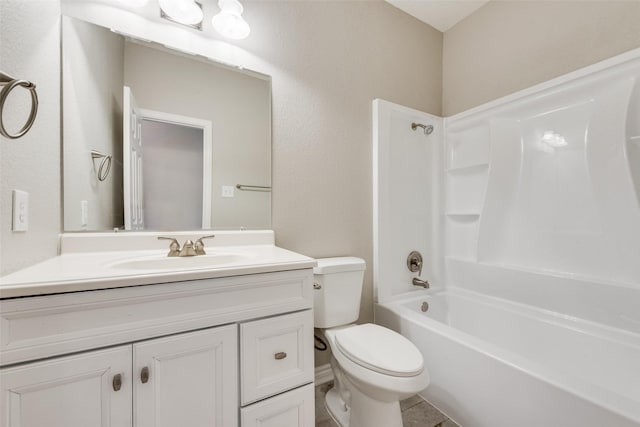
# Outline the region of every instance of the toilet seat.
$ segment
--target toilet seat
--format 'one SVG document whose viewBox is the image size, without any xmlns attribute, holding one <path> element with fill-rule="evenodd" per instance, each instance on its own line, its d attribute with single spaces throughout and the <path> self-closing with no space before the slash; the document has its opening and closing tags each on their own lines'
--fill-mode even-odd
<svg viewBox="0 0 640 427">
<path fill-rule="evenodd" d="M 363 324 L 339 330 L 335 335 L 336 348 L 351 361 L 370 370 L 387 375 L 399 377 L 411 377 L 420 374 L 424 369 L 423 359 L 421 354 L 414 344 L 403 336 L 391 330 L 375 324 Z"/>
</svg>

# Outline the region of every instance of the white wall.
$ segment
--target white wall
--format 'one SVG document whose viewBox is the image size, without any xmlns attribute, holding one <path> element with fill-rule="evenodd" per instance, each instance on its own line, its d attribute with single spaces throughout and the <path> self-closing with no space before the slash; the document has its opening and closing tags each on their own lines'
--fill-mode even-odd
<svg viewBox="0 0 640 427">
<path fill-rule="evenodd" d="M 445 116 L 449 116 L 486 102 L 550 79 L 640 46 L 640 1 L 629 1 L 609 0 L 605 1 L 491 1 L 449 30 L 444 35 L 443 66 L 443 108 Z"/>
<path fill-rule="evenodd" d="M 1 0 L 0 5 L 0 70 L 18 78 L 29 80 L 36 84 L 39 100 L 38 116 L 30 132 L 22 138 L 10 141 L 0 135 L 0 276 L 56 255 L 58 243 L 57 237 L 61 228 L 60 107 L 60 15 L 60 6 L 56 0 Z M 29 232 L 11 232 L 11 201 L 13 188 L 30 192 Z M 16 92 L 8 99 L 3 114 L 8 127 L 15 130 L 21 128 L 30 108 L 30 99 L 26 91 Z"/>
<path fill-rule="evenodd" d="M 273 78 L 273 168 L 273 224 L 278 245 L 315 257 L 350 255 L 365 258 L 367 265 L 360 320 L 372 321 L 373 296 L 372 281 L 373 256 L 372 237 L 372 99 L 381 98 L 436 115 L 441 115 L 441 60 L 442 34 L 385 2 L 253 2 L 246 4 L 247 18 L 252 23 L 256 37 L 246 41 L 247 49 L 257 51 L 270 61 L 269 72 Z"/>
</svg>

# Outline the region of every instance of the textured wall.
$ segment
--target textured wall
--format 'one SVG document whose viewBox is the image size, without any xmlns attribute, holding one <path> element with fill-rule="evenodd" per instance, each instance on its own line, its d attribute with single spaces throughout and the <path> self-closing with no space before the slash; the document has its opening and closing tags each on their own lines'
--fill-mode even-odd
<svg viewBox="0 0 640 427">
<path fill-rule="evenodd" d="M 60 196 L 60 81 L 59 34 L 60 30 L 59 3 L 54 0 L 1 0 L 0 5 L 0 70 L 18 78 L 30 80 L 36 83 L 40 103 L 37 119 L 32 129 L 25 137 L 15 140 L 8 140 L 0 135 L 0 276 L 56 255 L 61 221 Z M 30 192 L 29 232 L 11 232 L 11 192 L 14 188 Z M 14 90 L 8 99 L 4 112 L 5 121 L 11 129 L 20 129 L 30 108 L 30 99 L 25 91 Z"/>
<path fill-rule="evenodd" d="M 255 22 L 255 31 L 264 31 L 245 46 L 269 61 L 273 83 L 273 225 L 278 245 L 314 257 L 351 255 L 365 258 L 367 265 L 360 321 L 372 321 L 372 99 L 382 98 L 437 115 L 441 114 L 441 56 L 442 34 L 384 2 L 253 2 L 246 6 L 247 20 Z"/>
<path fill-rule="evenodd" d="M 445 33 L 443 53 L 443 109 L 446 116 L 452 115 L 491 100 L 558 76 L 640 46 L 640 1 L 491 1 Z"/>
</svg>

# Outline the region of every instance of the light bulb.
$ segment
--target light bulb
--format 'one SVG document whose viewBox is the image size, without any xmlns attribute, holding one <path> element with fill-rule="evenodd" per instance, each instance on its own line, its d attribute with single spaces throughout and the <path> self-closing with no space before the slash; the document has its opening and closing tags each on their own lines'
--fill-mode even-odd
<svg viewBox="0 0 640 427">
<path fill-rule="evenodd" d="M 244 39 L 250 34 L 250 28 L 247 22 L 242 17 L 243 8 L 239 1 L 235 0 L 219 0 L 218 4 L 221 10 L 219 13 L 212 18 L 212 24 L 215 30 L 224 37 L 232 39 Z"/>
</svg>

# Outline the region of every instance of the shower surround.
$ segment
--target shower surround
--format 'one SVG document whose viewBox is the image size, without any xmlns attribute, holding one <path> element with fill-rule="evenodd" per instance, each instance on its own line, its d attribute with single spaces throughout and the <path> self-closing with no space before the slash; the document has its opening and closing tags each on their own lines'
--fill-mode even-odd
<svg viewBox="0 0 640 427">
<path fill-rule="evenodd" d="M 640 50 L 635 50 L 443 120 L 379 100 L 374 101 L 374 284 L 377 298 L 376 321 L 407 335 L 422 350 L 433 381 L 422 395 L 462 426 L 538 426 L 546 423 L 567 426 L 640 426 L 640 242 Z M 427 260 L 422 274 L 433 284 L 431 290 L 414 289 L 403 259 L 413 249 L 421 251 Z M 416 136 L 409 125 L 417 119 L 422 123 L 435 125 L 433 135 L 422 137 L 420 149 L 409 145 Z"/>
</svg>

